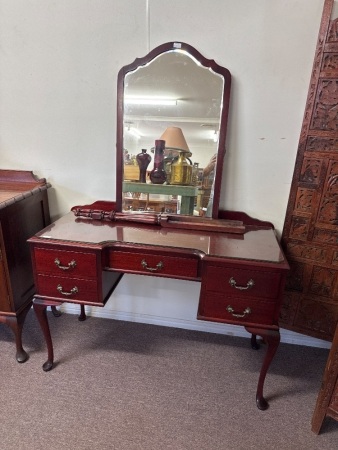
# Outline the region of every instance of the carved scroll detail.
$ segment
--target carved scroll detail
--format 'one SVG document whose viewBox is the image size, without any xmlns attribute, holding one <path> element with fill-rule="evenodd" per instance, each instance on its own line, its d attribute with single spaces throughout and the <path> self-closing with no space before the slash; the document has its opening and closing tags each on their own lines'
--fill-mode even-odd
<svg viewBox="0 0 338 450">
<path fill-rule="evenodd" d="M 334 225 L 338 225 L 338 162 L 331 160 L 329 164 L 329 168 L 326 182 L 324 187 L 322 199 L 319 209 L 318 217 L 318 221 L 329 224 Z"/>
<path fill-rule="evenodd" d="M 338 139 L 333 138 L 319 137 L 315 136 L 317 137 L 311 137 L 307 138 L 306 151 L 317 152 L 338 152 Z"/>
<path fill-rule="evenodd" d="M 337 195 L 330 198 L 324 198 L 321 205 L 319 213 L 318 218 L 322 223 L 326 223 L 336 225 L 338 225 L 338 195 Z"/>
<path fill-rule="evenodd" d="M 310 225 L 309 219 L 303 217 L 295 216 L 292 219 L 290 234 L 291 237 L 304 240 L 306 239 L 308 234 L 309 228 L 309 223 Z"/>
<path fill-rule="evenodd" d="M 338 231 L 325 229 L 317 228 L 315 228 L 313 239 L 314 242 L 329 244 L 338 244 Z"/>
<path fill-rule="evenodd" d="M 338 70 L 338 53 L 329 53 L 325 55 L 323 60 L 322 69 L 324 71 L 333 71 Z"/>
<path fill-rule="evenodd" d="M 317 130 L 338 131 L 338 80 L 325 79 L 320 81 L 318 89 L 319 94 L 314 109 L 314 113 L 311 128 Z"/>
<path fill-rule="evenodd" d="M 304 160 L 300 176 L 300 181 L 305 183 L 318 184 L 321 166 L 322 164 L 322 159 L 304 158 Z"/>
<path fill-rule="evenodd" d="M 318 262 L 325 262 L 327 258 L 327 253 L 326 249 L 309 245 L 305 245 L 296 243 L 289 243 L 287 250 L 289 255 L 293 258 L 299 258 L 303 259 L 314 260 Z"/>
<path fill-rule="evenodd" d="M 328 36 L 328 42 L 334 42 L 338 41 L 338 18 L 332 21 L 331 20 Z"/>
<path fill-rule="evenodd" d="M 300 211 L 310 213 L 312 210 L 312 204 L 315 191 L 308 189 L 299 188 L 297 192 L 296 203 L 295 208 Z"/>
<path fill-rule="evenodd" d="M 331 297 L 333 294 L 335 279 L 336 275 L 336 271 L 321 267 L 315 266 L 313 270 L 309 288 L 309 292 L 318 295 L 326 297 Z"/>
<path fill-rule="evenodd" d="M 295 323 L 302 328 L 313 330 L 320 333 L 324 335 L 333 335 L 335 328 L 336 320 L 334 308 L 331 305 L 321 302 L 310 299 L 304 298 L 303 299 L 300 306 L 296 316 Z"/>
<path fill-rule="evenodd" d="M 319 37 L 315 56 L 313 68 L 307 101 L 305 109 L 304 118 L 302 127 L 300 140 L 303 142 L 307 135 L 308 131 L 308 127 L 313 109 L 314 104 L 317 85 L 317 80 L 319 76 L 322 56 L 324 45 L 324 40 L 320 37 Z"/>
</svg>

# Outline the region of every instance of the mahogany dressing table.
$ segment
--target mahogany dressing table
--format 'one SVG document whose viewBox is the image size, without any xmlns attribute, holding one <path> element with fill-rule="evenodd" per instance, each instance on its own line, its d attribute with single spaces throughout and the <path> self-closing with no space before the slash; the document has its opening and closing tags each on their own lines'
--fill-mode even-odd
<svg viewBox="0 0 338 450">
<path fill-rule="evenodd" d="M 84 305 L 103 306 L 125 273 L 189 280 L 201 283 L 197 319 L 244 326 L 252 336 L 252 347 L 257 348 L 256 335 L 261 336 L 268 345 L 258 381 L 256 400 L 259 409 L 264 410 L 269 406 L 263 396 L 263 386 L 266 374 L 280 341 L 278 320 L 284 283 L 288 267 L 271 224 L 250 218 L 242 213 L 219 211 L 219 205 L 230 95 L 231 76 L 229 70 L 204 57 L 190 45 L 180 42 L 170 42 L 157 47 L 147 55 L 122 68 L 118 74 L 117 98 L 116 197 L 116 202 L 97 202 L 91 205 L 73 208 L 71 212 L 29 239 L 31 250 L 36 289 L 33 305 L 47 342 L 48 358 L 42 368 L 46 371 L 52 369 L 54 360 L 53 346 L 46 313 L 47 306 L 55 307 L 66 301 L 81 305 L 81 319 L 85 318 Z M 182 200 L 180 214 L 167 215 L 165 198 L 159 212 L 130 211 L 124 191 L 148 196 L 174 193 L 173 188 L 184 197 L 188 189 L 194 193 L 186 209 Z M 125 170 L 125 157 L 138 160 L 140 149 L 151 152 L 155 141 L 162 144 L 155 147 L 155 170 L 161 171 L 159 185 L 151 175 L 149 183 L 142 181 L 133 184 Z M 191 168 L 182 153 L 188 157 L 196 170 L 214 174 L 206 213 L 209 217 L 198 217 L 195 212 L 201 188 L 196 178 L 188 177 Z M 154 98 L 158 101 L 164 93 L 174 99 L 171 106 L 150 105 Z M 139 131 L 139 140 L 132 139 L 131 132 Z M 171 139 L 173 132 L 180 140 Z M 175 177 L 170 179 L 174 167 Z M 164 167 L 165 160 L 171 163 Z"/>
<path fill-rule="evenodd" d="M 264 410 L 269 406 L 263 396 L 263 386 L 266 374 L 280 341 L 278 321 L 284 282 L 288 266 L 276 238 L 273 228 L 261 222 L 248 220 L 243 234 L 169 228 L 151 224 L 108 221 L 90 218 L 78 217 L 71 212 L 29 239 L 31 248 L 36 287 L 36 292 L 33 305 L 46 340 L 48 349 L 48 358 L 42 369 L 46 371 L 52 369 L 54 358 L 52 341 L 46 311 L 47 306 L 57 306 L 64 302 L 70 302 L 82 305 L 104 306 L 109 297 L 125 273 L 198 281 L 201 285 L 197 319 L 244 326 L 252 336 L 252 346 L 257 347 L 256 335 L 261 336 L 268 346 L 258 382 L 256 398 L 258 408 Z"/>
</svg>

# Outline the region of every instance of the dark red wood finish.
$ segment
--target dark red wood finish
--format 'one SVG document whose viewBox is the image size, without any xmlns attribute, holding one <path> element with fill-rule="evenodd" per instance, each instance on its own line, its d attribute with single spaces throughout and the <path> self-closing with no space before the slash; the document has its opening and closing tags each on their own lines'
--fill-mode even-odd
<svg viewBox="0 0 338 450">
<path fill-rule="evenodd" d="M 108 268 L 126 273 L 131 273 L 145 275 L 154 275 L 161 277 L 192 280 L 195 281 L 200 279 L 199 270 L 199 264 L 200 256 L 192 252 L 180 253 L 160 247 L 154 249 L 141 246 L 137 248 L 125 246 L 120 249 L 113 245 L 108 252 Z"/>
<path fill-rule="evenodd" d="M 30 171 L 0 170 L 0 322 L 9 325 L 15 335 L 16 345 L 16 358 L 18 362 L 25 362 L 28 357 L 22 346 L 22 329 L 26 315 L 32 305 L 32 298 L 35 292 L 29 247 L 26 240 L 50 223 L 47 190 L 50 186 L 45 179 L 37 179 Z"/>
<path fill-rule="evenodd" d="M 70 213 L 30 239 L 37 293 L 34 302 L 34 308 L 46 339 L 49 357 L 43 367 L 47 371 L 53 367 L 54 353 L 46 313 L 47 306 L 55 306 L 65 302 L 103 306 L 124 273 L 128 273 L 197 281 L 201 282 L 201 287 L 198 312 L 199 319 L 244 326 L 252 335 L 252 346 L 257 348 L 256 335 L 262 336 L 268 345 L 259 380 L 256 397 L 257 405 L 260 409 L 266 409 L 268 405 L 263 396 L 263 387 L 265 376 L 279 342 L 278 318 L 284 281 L 288 266 L 271 227 L 266 222 L 259 226 L 259 221 L 249 218 L 246 233 L 240 235 L 236 234 L 190 230 L 164 229 L 156 225 L 86 219 L 81 219 Z M 244 219 L 245 214 L 237 213 Z"/>
<path fill-rule="evenodd" d="M 36 296 L 47 298 L 53 300 L 61 300 L 96 306 L 103 306 L 108 299 L 110 294 L 117 285 L 123 274 L 110 272 L 103 272 L 102 256 L 102 247 L 82 244 L 77 246 L 73 243 L 70 244 L 53 242 L 51 246 L 48 243 L 41 241 L 40 245 L 34 246 L 32 253 L 35 281 L 37 292 Z"/>
</svg>

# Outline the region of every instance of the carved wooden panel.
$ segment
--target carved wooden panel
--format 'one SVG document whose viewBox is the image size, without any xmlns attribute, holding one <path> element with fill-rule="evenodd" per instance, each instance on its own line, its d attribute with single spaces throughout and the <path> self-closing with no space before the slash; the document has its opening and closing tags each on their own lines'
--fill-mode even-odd
<svg viewBox="0 0 338 450">
<path fill-rule="evenodd" d="M 299 332 L 328 340 L 332 340 L 338 319 L 338 19 L 331 19 L 333 0 L 325 0 L 323 14 L 303 122 L 282 239 L 282 243 L 291 267 L 284 295 L 284 300 L 280 320 L 281 326 Z"/>
<path fill-rule="evenodd" d="M 331 417 L 338 421 L 338 327 L 337 327 L 325 369 L 321 385 L 312 419 L 312 431 L 318 434 L 326 417 Z"/>
</svg>

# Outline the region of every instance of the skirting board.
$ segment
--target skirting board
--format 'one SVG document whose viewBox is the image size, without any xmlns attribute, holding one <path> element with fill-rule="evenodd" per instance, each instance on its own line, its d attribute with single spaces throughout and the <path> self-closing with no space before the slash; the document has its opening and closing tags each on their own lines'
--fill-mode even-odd
<svg viewBox="0 0 338 450">
<path fill-rule="evenodd" d="M 86 312 L 87 316 L 141 323 L 185 329 L 241 337 L 250 338 L 250 336 L 243 327 L 204 321 L 200 320 L 184 320 L 180 319 L 138 314 L 135 314 L 98 308 L 94 309 L 86 305 Z M 290 344 L 314 347 L 323 348 L 330 348 L 332 343 L 314 338 L 287 330 L 281 328 L 281 342 Z M 61 305 L 60 311 L 66 313 L 79 315 L 80 311 L 79 305 L 69 304 L 70 303 Z"/>
</svg>

